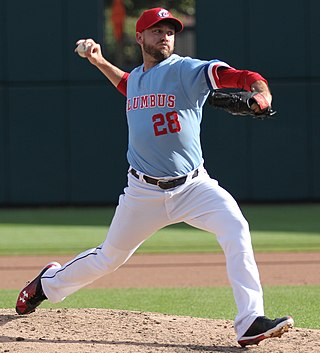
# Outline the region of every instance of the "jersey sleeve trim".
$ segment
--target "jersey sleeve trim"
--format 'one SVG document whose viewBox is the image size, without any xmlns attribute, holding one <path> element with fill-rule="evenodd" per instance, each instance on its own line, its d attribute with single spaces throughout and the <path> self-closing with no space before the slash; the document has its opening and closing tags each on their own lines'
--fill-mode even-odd
<svg viewBox="0 0 320 353">
<path fill-rule="evenodd" d="M 256 72 L 245 70 L 239 70 L 232 68 L 225 68 L 220 70 L 219 71 L 219 88 L 238 88 L 243 89 L 247 91 L 251 91 L 251 86 L 255 81 L 261 80 L 268 84 L 267 80 L 258 73 Z"/>
<path fill-rule="evenodd" d="M 129 77 L 129 73 L 125 72 L 116 88 L 117 88 L 119 92 L 120 92 L 125 96 L 127 96 L 127 82 Z"/>
<path fill-rule="evenodd" d="M 230 67 L 227 63 L 220 61 L 215 61 L 208 63 L 205 70 L 205 74 L 208 86 L 210 90 L 214 90 L 219 88 L 220 86 L 218 73 L 217 72 L 218 68 L 222 66 L 223 67 L 229 68 Z"/>
</svg>

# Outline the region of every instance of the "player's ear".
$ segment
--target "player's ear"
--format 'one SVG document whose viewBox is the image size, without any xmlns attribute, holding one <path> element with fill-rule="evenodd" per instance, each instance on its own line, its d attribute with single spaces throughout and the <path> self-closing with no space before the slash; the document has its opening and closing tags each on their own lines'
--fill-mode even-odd
<svg viewBox="0 0 320 353">
<path fill-rule="evenodd" d="M 142 33 L 138 32 L 136 32 L 136 40 L 138 44 L 142 44 L 143 40 L 142 37 Z"/>
</svg>

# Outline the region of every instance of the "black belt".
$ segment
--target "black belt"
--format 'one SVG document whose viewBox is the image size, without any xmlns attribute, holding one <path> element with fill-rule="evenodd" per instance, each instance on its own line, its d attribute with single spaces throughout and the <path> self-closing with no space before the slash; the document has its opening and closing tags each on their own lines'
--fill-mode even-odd
<svg viewBox="0 0 320 353">
<path fill-rule="evenodd" d="M 143 174 L 143 178 L 147 183 L 159 186 L 162 189 L 168 189 L 176 187 L 181 185 L 185 183 L 187 179 L 187 176 L 185 176 L 178 178 L 165 181 L 166 180 L 153 178 Z M 130 169 L 130 173 L 138 179 L 139 179 L 139 175 L 137 171 L 134 169 Z M 199 172 L 198 168 L 197 170 L 195 170 L 192 176 L 192 179 L 198 176 Z"/>
</svg>

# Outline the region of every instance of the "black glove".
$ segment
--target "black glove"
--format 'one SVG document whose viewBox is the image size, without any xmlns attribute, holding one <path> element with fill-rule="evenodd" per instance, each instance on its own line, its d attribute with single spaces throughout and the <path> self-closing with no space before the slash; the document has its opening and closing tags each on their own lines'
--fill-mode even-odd
<svg viewBox="0 0 320 353">
<path fill-rule="evenodd" d="M 271 107 L 263 95 L 257 92 L 240 91 L 238 92 L 229 92 L 217 90 L 212 92 L 211 92 L 208 98 L 208 104 L 216 108 L 220 108 L 233 115 L 249 115 L 259 119 L 272 118 L 276 113 L 276 111 L 273 111 Z M 253 104 L 257 104 L 260 108 L 260 112 L 256 113 L 252 108 Z"/>
</svg>

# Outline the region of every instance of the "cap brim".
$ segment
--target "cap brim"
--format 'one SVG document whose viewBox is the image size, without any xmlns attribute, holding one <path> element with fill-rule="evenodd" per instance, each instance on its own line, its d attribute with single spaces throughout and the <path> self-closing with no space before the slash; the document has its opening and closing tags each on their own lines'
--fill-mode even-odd
<svg viewBox="0 0 320 353">
<path fill-rule="evenodd" d="M 147 29 L 157 24 L 157 23 L 165 21 L 170 22 L 174 25 L 176 33 L 178 33 L 182 31 L 184 27 L 182 22 L 179 20 L 175 18 L 170 18 L 171 17 L 167 18 L 162 18 L 158 20 L 151 24 L 147 27 L 144 29 Z"/>
</svg>

